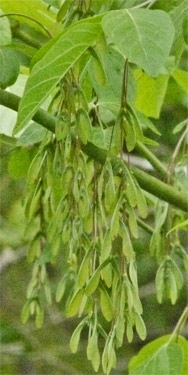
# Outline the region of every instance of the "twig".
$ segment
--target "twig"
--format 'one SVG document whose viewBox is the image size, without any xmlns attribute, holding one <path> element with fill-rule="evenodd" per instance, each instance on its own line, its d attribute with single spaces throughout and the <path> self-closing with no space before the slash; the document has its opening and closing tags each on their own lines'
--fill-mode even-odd
<svg viewBox="0 0 188 375">
<path fill-rule="evenodd" d="M 182 330 L 184 325 L 185 325 L 186 321 L 188 318 L 188 306 L 186 306 L 181 315 L 175 327 L 167 344 L 169 345 L 173 340 L 176 335 Z"/>
<path fill-rule="evenodd" d="M 53 38 L 53 36 L 50 32 L 45 26 L 35 19 L 27 15 L 22 14 L 18 13 L 8 13 L 0 15 L 0 18 L 4 17 L 15 16 L 23 17 L 28 19 L 33 22 L 34 22 L 40 26 L 48 35 L 51 38 Z"/>
<path fill-rule="evenodd" d="M 182 144 L 185 138 L 188 133 L 188 125 L 187 127 L 180 137 L 178 142 L 172 155 L 170 163 L 168 167 L 169 175 L 168 182 L 170 183 L 172 179 L 172 176 L 174 172 L 175 164 L 176 159 L 179 152 Z"/>
<path fill-rule="evenodd" d="M 157 0 L 148 0 L 143 3 L 137 5 L 132 8 L 133 9 L 140 8 L 146 6 L 147 4 L 149 9 L 156 1 L 159 1 Z"/>
<path fill-rule="evenodd" d="M 150 234 L 153 234 L 154 230 L 154 229 L 143 221 L 137 217 L 137 222 L 140 227 Z"/>
</svg>

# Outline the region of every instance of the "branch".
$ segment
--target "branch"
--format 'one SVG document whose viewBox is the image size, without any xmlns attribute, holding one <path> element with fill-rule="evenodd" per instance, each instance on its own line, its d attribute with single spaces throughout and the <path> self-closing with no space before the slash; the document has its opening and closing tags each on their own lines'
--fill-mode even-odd
<svg viewBox="0 0 188 375">
<path fill-rule="evenodd" d="M 161 174 L 160 175 L 166 178 L 167 177 L 169 172 L 168 171 L 163 165 L 160 161 L 145 145 L 138 141 L 137 141 L 135 149 L 139 152 L 140 155 L 145 157 L 155 169 L 157 171 Z"/>
<path fill-rule="evenodd" d="M 56 123 L 56 118 L 47 112 L 41 109 L 40 108 L 34 116 L 33 115 L 33 120 L 37 122 L 44 127 L 49 130 L 53 132 L 54 132 L 55 127 Z M 15 111 L 19 111 L 18 110 L 20 99 L 20 97 L 16 96 L 16 95 L 4 90 L 0 89 L 0 104 L 6 107 Z"/>
<path fill-rule="evenodd" d="M 130 168 L 141 187 L 146 191 L 163 200 L 188 213 L 188 194 L 179 191 L 165 183 L 156 178 L 133 166 L 130 166 Z M 33 121 L 34 120 L 47 129 L 54 132 L 56 122 L 56 118 L 47 112 L 41 109 L 39 109 L 33 117 Z M 19 97 L 13 94 L 6 91 L 0 89 L 0 104 L 13 110 L 18 111 L 18 107 L 20 99 Z M 101 163 L 105 162 L 107 155 L 105 151 L 97 147 L 91 143 L 82 146 L 83 151 L 89 156 Z M 116 167 L 120 160 L 119 158 L 113 156 L 112 160 L 112 164 Z"/>
</svg>

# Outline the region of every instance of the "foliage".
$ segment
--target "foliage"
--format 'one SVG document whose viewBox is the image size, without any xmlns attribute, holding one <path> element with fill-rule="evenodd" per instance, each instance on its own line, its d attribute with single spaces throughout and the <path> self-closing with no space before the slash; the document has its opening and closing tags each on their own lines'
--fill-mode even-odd
<svg viewBox="0 0 188 375">
<path fill-rule="evenodd" d="M 147 335 L 139 289 L 137 270 L 138 264 L 135 244 L 140 235 L 140 226 L 151 235 L 148 257 L 152 257 L 157 261 L 156 286 L 158 303 L 168 299 L 175 304 L 185 283 L 184 277 L 188 272 L 188 254 L 182 233 L 187 227 L 188 200 L 186 179 L 187 165 L 188 127 L 185 118 L 175 126 L 173 132 L 181 134 L 166 168 L 149 147 L 157 146 L 160 133 L 158 124 L 150 119 L 160 119 L 167 91 L 171 88 L 172 79 L 186 94 L 188 74 L 181 66 L 181 57 L 186 49 L 187 38 L 186 29 L 188 1 L 184 0 L 166 8 L 158 1 L 82 1 L 2 0 L 0 17 L 1 43 L 1 104 L 18 111 L 17 121 L 12 134 L 1 135 L 1 142 L 12 147 L 7 170 L 13 179 L 26 178 L 24 209 L 27 222 L 24 239 L 28 244 L 28 262 L 33 265 L 31 279 L 27 288 L 27 300 L 22 310 L 21 319 L 24 324 L 33 315 L 37 329 L 41 327 L 44 319 L 45 303 L 50 307 L 55 296 L 56 302 L 62 302 L 67 317 L 78 316 L 81 320 L 72 335 L 70 342 L 71 352 L 77 352 L 82 330 L 88 329 L 87 357 L 96 372 L 101 368 L 107 375 L 117 364 L 117 349 L 121 347 L 125 339 L 131 344 L 136 331 L 142 341 Z M 131 360 L 129 368 L 130 374 L 178 373 L 185 374 L 187 364 L 185 359 L 186 343 L 181 336 L 176 343 L 172 340 L 173 335 L 169 337 L 165 336 L 145 346 L 137 356 Z M 154 168 L 153 177 L 132 165 L 131 157 L 136 151 L 146 158 Z M 15 83 L 20 72 L 28 77 L 21 100 L 4 89 Z M 65 266 L 55 292 L 51 284 L 49 267 L 56 267 L 62 260 Z M 166 367 L 173 357 L 177 358 L 177 368 Z M 154 218 L 152 227 L 146 222 L 150 210 Z M 175 334 L 181 326 L 181 319 Z M 41 105 L 48 111 L 40 110 Z M 128 154 L 128 163 L 124 158 Z M 187 309 L 182 316 L 187 316 Z"/>
</svg>

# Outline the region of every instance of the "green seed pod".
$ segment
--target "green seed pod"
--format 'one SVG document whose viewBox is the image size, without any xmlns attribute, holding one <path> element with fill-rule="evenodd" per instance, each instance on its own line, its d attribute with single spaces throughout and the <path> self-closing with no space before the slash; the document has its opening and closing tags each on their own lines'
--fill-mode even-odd
<svg viewBox="0 0 188 375">
<path fill-rule="evenodd" d="M 32 278 L 28 285 L 27 289 L 27 293 L 26 294 L 28 299 L 34 296 L 33 295 L 33 294 L 37 286 L 38 282 L 37 278 Z"/>
<path fill-rule="evenodd" d="M 112 230 L 108 229 L 105 234 L 104 238 L 102 242 L 101 257 L 101 262 L 102 262 L 108 258 L 111 252 L 112 244 L 111 231 Z"/>
<path fill-rule="evenodd" d="M 110 288 L 112 285 L 112 268 L 111 264 L 109 264 L 102 270 L 101 271 L 101 277 L 103 281 L 104 279 L 104 281 L 108 288 Z"/>
<path fill-rule="evenodd" d="M 174 275 L 176 282 L 178 290 L 179 289 L 181 289 L 183 287 L 184 283 L 184 281 L 182 273 L 180 270 L 180 269 L 174 260 L 171 257 L 171 262 L 170 266 L 171 270 Z"/>
<path fill-rule="evenodd" d="M 84 257 L 80 266 L 79 272 L 78 275 L 78 285 L 81 289 L 84 286 L 87 281 L 89 276 L 90 262 L 90 248 L 86 253 Z"/>
<path fill-rule="evenodd" d="M 163 303 L 162 302 L 165 286 L 164 280 L 165 276 L 165 272 L 164 263 L 162 263 L 158 269 L 157 272 L 155 280 L 156 287 L 157 293 L 157 299 L 159 303 Z"/>
<path fill-rule="evenodd" d="M 62 298 L 64 294 L 65 290 L 66 283 L 66 279 L 64 276 L 60 281 L 57 287 L 56 294 L 56 302 L 60 302 L 60 301 Z"/>
<path fill-rule="evenodd" d="M 78 208 L 79 214 L 82 219 L 85 219 L 89 214 L 90 208 L 90 204 L 88 195 L 86 190 L 82 188 L 80 192 L 80 194 L 78 204 Z"/>
<path fill-rule="evenodd" d="M 178 296 L 178 291 L 177 286 L 176 279 L 174 274 L 170 268 L 168 268 L 168 282 L 169 298 L 171 299 L 171 303 L 174 305 L 176 303 Z"/>
<path fill-rule="evenodd" d="M 140 188 L 138 184 L 137 186 L 136 193 L 137 205 L 139 212 L 142 217 L 142 218 L 146 218 L 148 214 L 148 212 L 146 200 L 141 188 Z"/>
<path fill-rule="evenodd" d="M 97 372 L 100 364 L 100 355 L 98 347 L 98 335 L 96 330 L 91 334 L 93 335 L 89 337 L 88 342 L 86 353 L 87 353 L 87 357 L 90 361 L 91 360 L 92 365 L 95 371 Z"/>
<path fill-rule="evenodd" d="M 30 186 L 36 183 L 36 179 L 37 180 L 42 166 L 47 155 L 47 154 L 45 151 L 43 155 L 41 152 L 38 152 L 33 159 L 29 168 L 28 173 L 27 179 L 28 183 L 29 187 Z"/>
<path fill-rule="evenodd" d="M 146 329 L 145 324 L 141 316 L 142 315 L 140 315 L 136 313 L 135 316 L 135 320 L 136 330 L 139 336 L 142 340 L 145 340 L 146 336 Z"/>
<path fill-rule="evenodd" d="M 78 289 L 74 294 L 68 304 L 66 311 L 66 313 L 68 317 L 72 317 L 72 316 L 76 315 L 79 309 L 81 301 L 84 295 L 84 290 L 82 289 Z"/>
<path fill-rule="evenodd" d="M 121 221 L 120 228 L 120 235 L 122 239 L 122 249 L 125 256 L 128 262 L 130 262 L 130 260 L 135 258 L 135 254 L 132 245 L 128 230 L 127 229 L 123 221 Z"/>
<path fill-rule="evenodd" d="M 57 254 L 59 250 L 61 244 L 61 240 L 62 236 L 60 232 L 59 234 L 56 234 L 53 239 L 50 245 L 52 255 L 55 257 Z"/>
<path fill-rule="evenodd" d="M 38 233 L 35 237 L 30 244 L 28 251 L 28 253 L 27 258 L 29 263 L 32 263 L 33 262 L 35 258 L 39 257 L 39 256 L 41 252 L 41 243 L 40 234 Z"/>
<path fill-rule="evenodd" d="M 44 289 L 46 300 L 48 305 L 51 305 L 52 301 L 51 290 L 50 285 L 46 282 L 44 285 Z"/>
<path fill-rule="evenodd" d="M 134 126 L 127 121 L 125 117 L 123 117 L 121 125 L 124 132 L 125 139 L 126 145 L 128 152 L 130 152 L 135 148 L 136 142 L 136 136 Z"/>
<path fill-rule="evenodd" d="M 77 352 L 80 339 L 81 332 L 84 327 L 86 323 L 86 319 L 83 319 L 80 323 L 76 328 L 73 333 L 71 337 L 70 344 L 70 348 L 72 353 L 76 353 Z"/>
<path fill-rule="evenodd" d="M 185 43 L 188 45 L 188 15 L 186 12 L 184 17 L 183 24 L 183 35 Z"/>
<path fill-rule="evenodd" d="M 113 318 L 113 312 L 111 300 L 105 288 L 100 288 L 100 305 L 102 313 L 104 317 L 107 321 L 111 321 Z"/>
<path fill-rule="evenodd" d="M 36 214 L 38 211 L 40 207 L 40 203 L 42 191 L 40 185 L 35 191 L 32 198 L 30 202 L 28 201 L 26 206 L 25 211 L 27 217 L 29 221 L 33 219 L 32 218 L 36 216 Z"/>
<path fill-rule="evenodd" d="M 135 213 L 132 207 L 130 206 L 129 205 L 128 212 L 128 220 L 129 228 L 131 233 L 134 238 L 138 238 L 138 227 Z"/>
<path fill-rule="evenodd" d="M 111 221 L 111 224 L 110 233 L 112 241 L 118 234 L 119 232 L 119 218 L 120 214 L 119 211 L 120 207 L 119 206 L 119 202 L 118 202 L 114 211 Z"/>
<path fill-rule="evenodd" d="M 70 1 L 68 0 L 64 0 L 57 14 L 57 18 L 56 16 L 57 22 L 61 22 L 64 18 L 67 12 L 70 7 Z"/>
<path fill-rule="evenodd" d="M 126 334 L 128 342 L 131 343 L 133 339 L 133 330 L 132 325 L 128 317 L 127 319 L 126 330 Z"/>
<path fill-rule="evenodd" d="M 44 318 L 44 313 L 42 307 L 38 304 L 37 303 L 36 309 L 35 324 L 38 329 L 42 327 L 43 322 Z"/>
<path fill-rule="evenodd" d="M 77 111 L 77 119 L 78 135 L 82 143 L 85 144 L 92 139 L 92 127 L 91 122 L 89 116 L 87 112 L 81 108 Z"/>
<path fill-rule="evenodd" d="M 46 269 L 46 265 L 44 264 L 41 265 L 40 278 L 41 282 L 44 284 L 46 280 L 47 274 Z"/>
<path fill-rule="evenodd" d="M 115 326 L 116 342 L 116 347 L 119 348 L 122 346 L 123 342 L 124 335 L 125 331 L 125 317 L 120 315 L 118 315 Z"/>
<path fill-rule="evenodd" d="M 21 320 L 24 325 L 27 321 L 29 317 L 30 313 L 30 303 L 28 300 L 23 307 L 22 309 L 21 316 Z"/>
</svg>

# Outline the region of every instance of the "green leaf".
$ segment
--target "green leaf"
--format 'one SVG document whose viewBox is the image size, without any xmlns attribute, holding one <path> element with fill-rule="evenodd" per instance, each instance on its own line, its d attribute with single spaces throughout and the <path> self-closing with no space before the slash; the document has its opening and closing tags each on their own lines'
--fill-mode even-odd
<svg viewBox="0 0 188 375">
<path fill-rule="evenodd" d="M 136 69 L 134 72 L 134 75 L 137 87 L 137 92 L 136 99 L 134 104 L 139 111 L 146 116 L 155 118 L 159 118 L 161 109 L 163 104 L 167 88 L 169 77 L 169 75 L 160 75 L 156 78 L 152 78 L 140 69 Z"/>
<path fill-rule="evenodd" d="M 17 123 L 14 132 L 16 133 L 23 128 L 36 112 L 40 105 L 47 97 L 58 83 L 79 58 L 95 40 L 101 30 L 100 22 L 101 20 L 101 16 L 97 16 L 89 19 L 81 20 L 66 30 L 62 32 L 62 36 L 58 37 L 56 43 L 51 45 L 51 47 L 41 59 L 34 66 L 28 79 L 24 93 L 20 103 Z"/>
<path fill-rule="evenodd" d="M 34 122 L 32 122 L 21 135 L 18 140 L 17 143 L 19 146 L 24 146 L 24 147 L 32 145 L 36 143 L 39 143 L 45 136 L 47 132 L 47 131 L 45 128 Z"/>
<path fill-rule="evenodd" d="M 188 363 L 187 358 L 188 344 L 186 340 L 181 336 L 177 336 L 173 342 L 167 343 L 172 336 L 168 335 L 155 340 L 148 344 L 143 347 L 138 354 L 132 358 L 129 364 L 129 375 L 165 375 L 186 375 L 188 370 Z"/>
<path fill-rule="evenodd" d="M 24 0 L 1 0 L 1 7 L 5 13 L 19 13 L 31 17 L 39 22 L 54 33 L 61 31 L 61 27 L 57 24 L 55 22 L 55 14 L 51 10 L 47 10 L 47 6 L 41 1 L 37 0 L 30 0 L 32 1 Z M 44 30 L 38 25 L 34 22 L 28 19 L 24 18 L 24 23 L 26 23 L 35 28 L 41 32 L 42 31 L 46 34 Z M 16 18 L 20 21 L 21 19 L 23 23 L 23 18 L 13 16 Z"/>
<path fill-rule="evenodd" d="M 102 149 L 109 150 L 112 133 L 112 127 L 106 128 L 108 129 L 103 129 L 100 127 L 93 127 L 92 130 L 92 138 L 91 143 Z M 114 147 L 115 145 L 115 141 L 113 136 L 111 147 Z"/>
<path fill-rule="evenodd" d="M 173 71 L 172 76 L 174 79 L 178 84 L 186 93 L 187 95 L 188 93 L 188 72 L 180 69 L 177 69 Z"/>
<path fill-rule="evenodd" d="M 102 25 L 108 41 L 114 44 L 116 49 L 118 49 L 124 57 L 129 59 L 129 61 L 136 64 L 145 70 L 150 76 L 157 76 L 164 65 L 169 55 L 173 40 L 174 34 L 174 28 L 171 20 L 168 14 L 160 10 L 136 9 L 129 10 L 124 10 L 112 11 L 103 17 Z"/>
<path fill-rule="evenodd" d="M 105 50 L 105 54 L 103 54 L 102 59 L 103 66 L 106 74 L 106 83 L 102 86 L 97 83 L 91 62 L 89 65 L 89 77 L 91 81 L 93 87 L 98 97 L 98 102 L 97 104 L 99 108 L 101 116 L 103 120 L 108 122 L 110 118 L 115 118 L 118 114 L 120 108 L 120 104 L 122 87 L 122 80 L 124 65 L 124 59 L 122 55 L 117 51 L 113 49 L 109 45 Z M 131 68 L 129 71 L 129 75 L 127 92 L 127 96 L 128 100 L 132 102 L 135 95 L 135 88 L 134 81 L 132 75 Z M 97 43 L 96 48 L 99 49 Z"/>
<path fill-rule="evenodd" d="M 92 60 L 93 70 L 94 76 L 96 81 L 99 86 L 104 86 L 106 82 L 106 76 L 104 70 L 104 69 L 100 60 L 96 54 L 96 58 L 95 55 Z"/>
<path fill-rule="evenodd" d="M 25 55 L 29 57 L 29 58 L 33 58 L 37 51 L 37 49 L 28 45 L 19 43 L 12 43 L 8 46 L 12 49 L 18 52 L 20 52 Z"/>
<path fill-rule="evenodd" d="M 183 32 L 183 22 L 188 11 L 188 0 L 184 0 L 182 1 L 178 1 L 178 6 L 174 7 L 173 7 L 172 11 L 170 11 L 169 15 L 170 15 L 174 25 L 175 31 L 175 36 L 171 52 L 171 55 L 174 55 L 176 59 L 176 64 L 178 64 L 185 47 L 185 42 Z"/>
<path fill-rule="evenodd" d="M 19 65 L 19 61 L 16 52 L 10 48 L 5 46 L 1 46 L 0 49 L 0 67 L 1 65 L 0 74 L 0 87 L 3 89 L 14 84 L 19 74 L 20 67 Z"/>
<path fill-rule="evenodd" d="M 11 43 L 12 38 L 10 25 L 9 21 L 7 17 L 3 17 L 1 18 L 0 19 L 0 45 L 7 45 Z M 3 13 L 0 8 L 0 15 L 4 14 Z"/>
<path fill-rule="evenodd" d="M 19 179 L 25 177 L 27 174 L 29 166 L 30 166 L 31 160 L 30 150 L 26 149 L 19 149 L 21 148 L 17 149 L 11 154 L 8 164 L 8 172 L 12 178 L 17 179 Z"/>
</svg>

